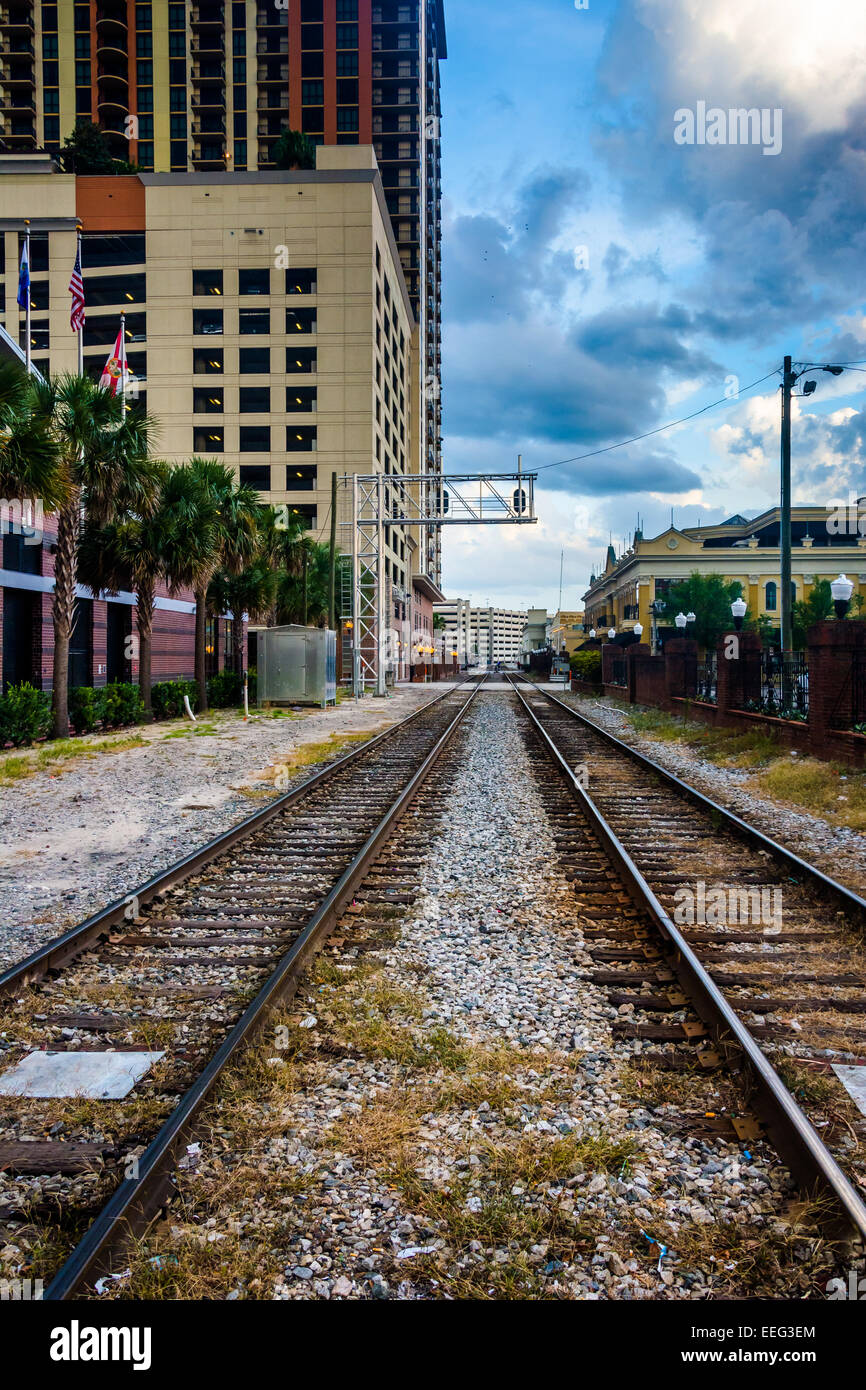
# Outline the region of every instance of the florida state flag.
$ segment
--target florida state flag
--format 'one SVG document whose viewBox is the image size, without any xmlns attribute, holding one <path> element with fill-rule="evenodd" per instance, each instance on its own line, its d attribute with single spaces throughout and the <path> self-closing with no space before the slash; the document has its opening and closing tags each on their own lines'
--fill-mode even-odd
<svg viewBox="0 0 866 1390">
<path fill-rule="evenodd" d="M 107 390 L 113 395 L 119 394 L 122 389 L 123 377 L 126 370 L 125 353 L 123 338 L 123 328 L 118 333 L 112 354 L 108 357 L 99 382 L 100 387 Z"/>
</svg>

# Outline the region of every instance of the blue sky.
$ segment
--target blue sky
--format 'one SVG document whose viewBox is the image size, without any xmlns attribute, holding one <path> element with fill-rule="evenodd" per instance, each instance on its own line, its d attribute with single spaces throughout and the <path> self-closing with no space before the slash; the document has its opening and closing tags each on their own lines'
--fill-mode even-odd
<svg viewBox="0 0 866 1390">
<path fill-rule="evenodd" d="M 444 215 L 444 425 L 446 470 L 513 468 L 521 451 L 526 469 L 541 469 L 535 528 L 453 528 L 445 532 L 445 592 L 511 606 L 557 606 L 560 551 L 565 550 L 563 606 L 575 608 L 611 536 L 619 549 L 642 517 L 645 534 L 655 534 L 674 516 L 681 525 L 714 522 L 736 511 L 757 514 L 778 497 L 779 376 L 745 389 L 778 368 L 786 351 L 799 360 L 860 362 L 838 379 L 820 373 L 817 394 L 794 404 L 794 500 L 824 502 L 866 489 L 866 7 L 861 0 L 724 0 L 592 0 L 581 10 L 572 1 L 446 0 L 449 58 L 442 64 Z M 707 109 L 764 108 L 782 138 L 778 154 L 764 154 L 761 144 L 675 142 L 676 111 Z M 722 397 L 727 403 L 686 425 L 584 462 L 544 468 L 681 418 Z"/>
</svg>

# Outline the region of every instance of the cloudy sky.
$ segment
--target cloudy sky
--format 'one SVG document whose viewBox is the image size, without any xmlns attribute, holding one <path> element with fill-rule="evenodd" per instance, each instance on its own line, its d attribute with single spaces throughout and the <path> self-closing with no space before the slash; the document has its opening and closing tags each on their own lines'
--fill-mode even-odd
<svg viewBox="0 0 866 1390">
<path fill-rule="evenodd" d="M 445 532 L 445 592 L 509 606 L 558 606 L 560 551 L 565 549 L 563 607 L 576 607 L 611 535 L 619 550 L 642 517 L 645 534 L 656 534 L 674 516 L 679 525 L 715 522 L 736 511 L 754 515 L 778 499 L 779 369 L 785 352 L 804 362 L 857 362 L 839 378 L 819 373 L 816 395 L 794 403 L 794 501 L 828 501 L 866 488 L 866 3 L 856 0 L 593 0 L 578 10 L 573 0 L 445 0 L 450 58 L 443 64 L 445 470 L 511 469 L 522 452 L 525 469 L 540 470 L 536 528 L 453 528 Z M 728 125 L 713 119 L 707 143 L 678 143 L 691 132 L 675 113 L 690 110 L 698 131 L 699 102 L 707 109 L 766 108 L 766 145 L 781 151 L 765 155 L 761 144 L 720 143 Z M 725 404 L 684 425 L 594 458 L 559 463 L 649 431 L 721 399 Z"/>
</svg>

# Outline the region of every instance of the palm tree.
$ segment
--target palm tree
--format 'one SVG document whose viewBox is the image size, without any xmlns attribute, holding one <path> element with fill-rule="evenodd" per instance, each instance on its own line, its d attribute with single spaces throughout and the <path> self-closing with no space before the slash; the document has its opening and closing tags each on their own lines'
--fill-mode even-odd
<svg viewBox="0 0 866 1390">
<path fill-rule="evenodd" d="M 16 361 L 0 361 L 0 495 L 5 499 L 32 499 L 41 501 L 44 511 L 54 510 L 64 502 L 68 491 L 68 482 L 50 428 L 40 414 L 36 414 L 32 380 Z"/>
<path fill-rule="evenodd" d="M 239 674 L 243 669 L 243 614 L 247 614 L 250 622 L 260 622 L 272 612 L 277 576 L 265 558 L 259 557 L 250 565 L 235 575 L 221 569 L 215 574 L 208 588 L 208 603 L 215 612 L 231 612 L 233 620 L 232 633 L 234 668 Z"/>
<path fill-rule="evenodd" d="M 283 569 L 278 576 L 277 589 L 277 610 L 280 621 L 321 626 L 327 621 L 329 597 L 330 557 L 330 546 L 314 541 L 310 536 L 304 536 L 297 546 L 296 557 L 291 569 Z"/>
<path fill-rule="evenodd" d="M 151 711 L 152 636 L 157 582 L 164 581 L 173 597 L 196 583 L 202 564 L 209 561 L 214 538 L 208 534 L 207 499 L 189 467 L 159 463 L 161 488 L 152 505 L 142 515 L 127 515 L 101 528 L 88 527 L 82 539 L 79 557 L 79 574 L 93 591 L 115 592 L 130 583 L 136 592 L 137 628 L 139 643 L 139 686 L 145 710 Z"/>
<path fill-rule="evenodd" d="M 74 609 L 79 537 L 84 516 L 92 526 L 103 526 L 123 511 L 145 512 L 159 484 L 158 468 L 148 451 L 148 434 L 153 424 L 140 410 L 126 413 L 123 400 L 98 387 L 87 377 L 67 374 L 47 381 L 33 381 L 34 412 L 52 438 L 67 485 L 58 513 L 53 606 L 54 646 L 53 673 L 54 736 L 68 736 L 68 660 Z"/>
<path fill-rule="evenodd" d="M 219 569 L 235 575 L 251 562 L 256 552 L 262 509 L 258 493 L 253 489 L 237 483 L 231 470 L 213 459 L 195 457 L 190 461 L 189 469 L 200 491 L 207 546 L 203 546 L 194 586 L 196 605 L 195 652 L 195 674 L 201 711 L 207 711 L 206 644 L 207 604 L 208 586 Z"/>
</svg>

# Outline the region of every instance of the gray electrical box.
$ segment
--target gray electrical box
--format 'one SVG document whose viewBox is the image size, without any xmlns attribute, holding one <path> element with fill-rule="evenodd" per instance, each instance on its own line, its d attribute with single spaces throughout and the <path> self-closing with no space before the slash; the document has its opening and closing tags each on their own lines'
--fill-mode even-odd
<svg viewBox="0 0 866 1390">
<path fill-rule="evenodd" d="M 336 634 L 332 630 L 286 625 L 258 630 L 257 636 L 257 697 L 259 707 L 271 705 L 316 704 L 323 706 L 336 702 Z"/>
</svg>

